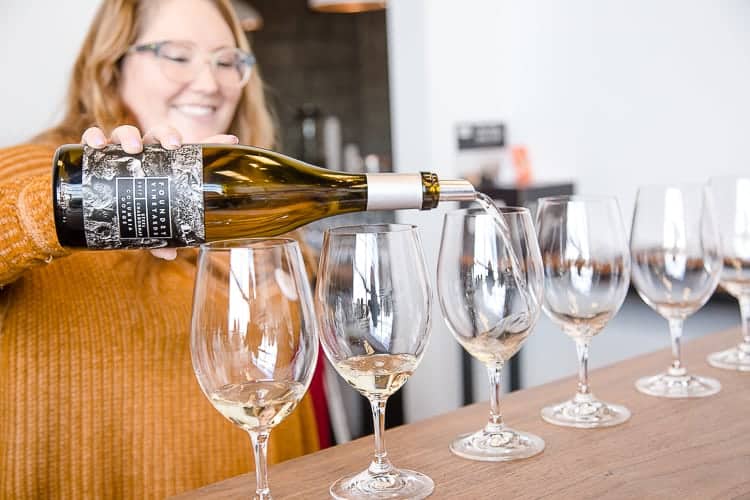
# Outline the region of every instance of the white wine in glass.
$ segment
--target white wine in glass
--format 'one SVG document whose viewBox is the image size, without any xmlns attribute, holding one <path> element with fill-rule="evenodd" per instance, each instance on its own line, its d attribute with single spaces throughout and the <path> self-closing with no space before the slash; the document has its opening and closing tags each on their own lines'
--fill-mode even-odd
<svg viewBox="0 0 750 500">
<path fill-rule="evenodd" d="M 372 355 L 355 356 L 339 362 L 334 366 L 347 383 L 368 398 L 387 398 L 401 388 L 416 368 L 419 359 L 410 354 L 376 354 Z"/>
<path fill-rule="evenodd" d="M 417 228 L 409 225 L 386 224 L 343 227 L 331 229 L 325 232 L 316 288 L 316 296 L 321 324 L 321 341 L 327 357 L 343 379 L 370 401 L 375 431 L 375 454 L 369 467 L 364 471 L 340 478 L 329 487 L 331 496 L 338 499 L 415 499 L 427 497 L 434 489 L 434 482 L 426 474 L 393 466 L 386 451 L 384 437 L 384 422 L 386 403 L 389 396 L 401 388 L 420 363 L 429 338 L 431 315 L 431 293 Z"/>
<path fill-rule="evenodd" d="M 219 412 L 236 425 L 248 431 L 264 428 L 271 428 L 277 425 L 290 414 L 304 395 L 306 390 L 305 386 L 299 383 L 290 381 L 254 381 L 237 384 L 228 384 L 211 393 L 210 401 Z"/>
<path fill-rule="evenodd" d="M 192 310 L 191 351 L 193 366 L 197 379 L 207 398 L 221 414 L 250 435 L 256 464 L 256 498 L 260 500 L 272 499 L 267 476 L 266 450 L 271 430 L 287 417 L 302 399 L 311 381 L 318 354 L 318 332 L 314 304 L 298 243 L 290 239 L 245 239 L 221 241 L 202 245 L 200 250 Z"/>
</svg>

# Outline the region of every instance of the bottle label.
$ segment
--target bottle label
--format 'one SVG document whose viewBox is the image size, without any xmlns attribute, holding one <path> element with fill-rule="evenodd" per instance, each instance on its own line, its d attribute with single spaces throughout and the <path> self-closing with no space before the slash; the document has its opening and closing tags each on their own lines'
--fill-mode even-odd
<svg viewBox="0 0 750 500">
<path fill-rule="evenodd" d="M 202 151 L 199 145 L 185 145 L 176 150 L 167 150 L 155 145 L 145 145 L 142 153 L 134 154 L 125 153 L 120 146 L 110 145 L 102 149 L 84 148 L 82 168 L 82 189 L 84 228 L 87 247 L 95 249 L 130 248 L 155 248 L 169 246 L 193 246 L 205 242 Z"/>
</svg>

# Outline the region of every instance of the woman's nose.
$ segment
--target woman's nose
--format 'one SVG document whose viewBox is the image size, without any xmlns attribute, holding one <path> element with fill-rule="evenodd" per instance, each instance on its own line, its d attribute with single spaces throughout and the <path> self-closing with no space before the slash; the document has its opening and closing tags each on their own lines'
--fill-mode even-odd
<svg viewBox="0 0 750 500">
<path fill-rule="evenodd" d="M 201 67 L 195 76 L 190 86 L 195 90 L 197 90 L 206 93 L 214 93 L 218 91 L 220 87 L 212 67 L 210 63 L 206 62 Z"/>
</svg>

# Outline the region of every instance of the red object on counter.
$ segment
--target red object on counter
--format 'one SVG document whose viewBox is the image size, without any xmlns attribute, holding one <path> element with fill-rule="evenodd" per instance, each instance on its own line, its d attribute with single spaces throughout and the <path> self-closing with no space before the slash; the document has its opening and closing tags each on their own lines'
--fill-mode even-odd
<svg viewBox="0 0 750 500">
<path fill-rule="evenodd" d="M 527 148 L 521 145 L 511 147 L 511 155 L 513 164 L 516 171 L 516 185 L 521 187 L 530 185 L 532 178 L 532 169 Z"/>
<path fill-rule="evenodd" d="M 319 439 L 320 448 L 323 449 L 331 446 L 330 422 L 330 418 L 328 410 L 324 381 L 324 373 L 325 365 L 324 354 L 320 345 L 319 348 L 318 358 L 313 377 L 309 388 L 314 410 Z"/>
</svg>

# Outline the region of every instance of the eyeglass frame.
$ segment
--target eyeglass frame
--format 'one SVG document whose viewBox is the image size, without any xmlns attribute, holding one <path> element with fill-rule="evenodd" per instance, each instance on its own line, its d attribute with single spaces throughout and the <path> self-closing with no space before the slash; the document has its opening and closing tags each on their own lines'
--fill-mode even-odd
<svg viewBox="0 0 750 500">
<path fill-rule="evenodd" d="M 172 40 L 164 40 L 160 41 L 140 44 L 135 44 L 129 47 L 125 55 L 133 53 L 141 53 L 150 52 L 154 54 L 157 58 L 161 58 L 160 51 L 165 44 L 172 43 L 183 43 L 196 45 L 188 41 Z M 252 69 L 258 63 L 254 55 L 234 46 L 231 50 L 234 50 L 242 56 L 242 60 L 248 67 L 248 76 L 237 86 L 240 88 L 246 86 L 252 74 Z M 226 48 L 222 48 L 212 52 L 209 54 L 211 58 L 208 62 L 211 68 L 212 72 L 216 70 L 216 54 Z M 179 82 L 183 84 L 188 82 Z"/>
</svg>

